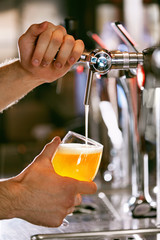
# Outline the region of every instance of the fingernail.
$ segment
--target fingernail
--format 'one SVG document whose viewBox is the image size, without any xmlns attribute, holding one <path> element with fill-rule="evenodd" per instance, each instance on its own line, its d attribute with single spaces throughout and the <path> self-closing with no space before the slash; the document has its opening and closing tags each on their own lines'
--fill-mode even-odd
<svg viewBox="0 0 160 240">
<path fill-rule="evenodd" d="M 80 194 L 77 194 L 75 197 L 74 205 L 76 206 L 81 204 L 82 198 Z"/>
<path fill-rule="evenodd" d="M 61 68 L 62 66 L 63 65 L 59 62 L 56 62 L 55 64 L 57 68 Z"/>
<path fill-rule="evenodd" d="M 59 143 L 61 143 L 61 140 L 59 136 L 57 136 L 53 138 L 51 142 L 54 142 L 52 141 Z"/>
<path fill-rule="evenodd" d="M 40 63 L 38 59 L 34 59 L 32 62 L 34 66 L 39 66 L 39 62 Z"/>
<path fill-rule="evenodd" d="M 72 63 L 76 62 L 75 61 L 75 58 L 73 57 L 72 57 L 68 60 Z"/>
</svg>

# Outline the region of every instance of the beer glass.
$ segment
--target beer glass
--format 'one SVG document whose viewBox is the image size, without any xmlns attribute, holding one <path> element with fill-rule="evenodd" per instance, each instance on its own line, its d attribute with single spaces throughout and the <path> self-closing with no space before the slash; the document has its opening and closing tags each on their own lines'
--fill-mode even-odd
<svg viewBox="0 0 160 240">
<path fill-rule="evenodd" d="M 69 131 L 63 139 L 56 152 L 52 160 L 52 164 L 54 169 L 56 173 L 62 176 L 69 177 L 82 181 L 92 181 L 95 177 L 97 173 L 100 163 L 103 149 L 103 145 L 93 140 L 74 132 L 70 131 Z"/>
<path fill-rule="evenodd" d="M 58 174 L 65 177 L 69 177 L 82 181 L 92 181 L 95 177 L 97 173 L 100 163 L 103 149 L 103 145 L 100 144 L 95 141 L 77 133 L 70 131 L 69 131 L 63 139 L 56 152 L 52 159 L 52 164 L 55 171 Z M 61 226 L 67 226 L 70 224 L 69 223 L 65 218 Z"/>
</svg>

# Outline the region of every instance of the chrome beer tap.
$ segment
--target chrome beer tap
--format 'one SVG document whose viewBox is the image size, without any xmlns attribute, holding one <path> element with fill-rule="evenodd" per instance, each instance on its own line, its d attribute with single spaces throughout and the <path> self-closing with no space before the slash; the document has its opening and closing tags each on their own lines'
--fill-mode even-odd
<svg viewBox="0 0 160 240">
<path fill-rule="evenodd" d="M 93 75 L 94 73 L 98 73 L 102 75 L 107 74 L 111 69 L 126 70 L 133 69 L 137 68 L 138 64 L 143 64 L 143 54 L 140 52 L 134 53 L 136 52 L 127 52 L 113 51 L 109 51 L 105 49 L 96 49 L 89 53 L 83 53 L 78 61 L 79 62 L 85 62 L 89 64 L 89 69 L 87 83 L 86 88 L 84 101 L 84 105 L 89 105 L 91 87 L 92 83 Z M 54 59 L 55 61 L 56 57 L 56 55 Z"/>
<path fill-rule="evenodd" d="M 129 201 L 130 209 L 132 212 L 133 216 L 138 217 L 156 216 L 156 203 L 152 199 L 149 193 L 149 179 L 148 156 L 145 144 L 145 128 L 144 126 L 146 121 L 147 115 L 147 108 L 143 104 L 143 92 L 144 86 L 139 86 L 141 90 L 139 92 L 138 97 L 140 100 L 140 106 L 138 106 L 139 118 L 135 120 L 135 116 L 131 113 L 133 113 L 132 104 L 130 100 L 130 96 L 128 96 L 128 106 L 130 110 L 130 119 L 132 123 L 137 122 L 137 132 L 139 140 L 133 135 L 135 135 L 133 132 L 132 141 L 133 148 L 132 151 L 132 196 Z M 137 53 L 139 52 L 137 47 L 137 43 L 135 42 L 127 31 L 120 22 L 112 22 L 111 25 L 115 31 L 126 45 L 127 45 Z M 149 56 L 145 49 L 143 52 L 144 63 L 142 68 L 140 65 L 139 69 L 143 69 L 145 66 L 145 76 L 146 74 L 146 63 L 155 62 L 150 59 L 146 61 L 146 55 Z M 126 81 L 122 82 L 120 78 L 121 84 L 124 85 L 123 89 L 127 88 L 126 87 Z M 135 123 L 132 128 L 135 129 Z M 138 76 L 138 70 L 136 74 Z M 142 178 L 139 177 L 142 176 Z M 136 189 L 135 187 L 136 184 Z"/>
<path fill-rule="evenodd" d="M 136 69 L 139 65 L 146 65 L 152 62 L 154 71 L 157 65 L 159 70 L 159 58 L 160 55 L 158 50 L 154 52 L 158 61 L 156 62 L 152 59 L 146 59 L 149 54 L 144 49 L 142 53 L 138 51 L 135 43 L 123 29 L 123 26 L 118 22 L 113 24 L 115 28 L 120 34 L 127 42 L 132 48 L 134 52 L 109 51 L 105 49 L 95 49 L 85 57 L 85 55 L 79 59 L 81 61 L 88 62 L 89 69 L 84 101 L 84 105 L 90 105 L 90 99 L 92 82 L 94 74 L 97 73 L 103 75 L 107 74 L 110 70 L 114 69 L 121 70 L 129 70 L 131 72 Z M 129 202 L 130 209 L 132 212 L 134 217 L 139 217 L 156 216 L 156 208 L 155 203 L 152 199 L 149 194 L 149 189 L 148 178 L 140 179 L 141 175 L 146 175 L 146 167 L 148 167 L 148 156 L 143 152 L 139 155 L 139 148 L 137 140 L 135 135 L 134 116 L 132 116 L 133 111 L 132 106 L 133 108 L 130 98 L 129 90 L 127 86 L 126 79 L 125 73 L 121 78 L 120 76 L 119 81 L 123 88 L 127 98 L 131 121 L 130 128 L 132 139 L 132 160 L 132 196 Z M 160 213 L 157 221 L 160 226 Z M 136 76 L 138 72 L 133 71 L 133 75 Z M 145 120 L 145 116 L 143 116 L 143 120 Z M 160 200 L 160 193 L 158 198 Z M 157 73 L 157 69 L 155 72 Z M 123 72 L 126 73 L 126 71 Z"/>
<path fill-rule="evenodd" d="M 85 105 L 89 105 L 91 86 L 92 84 L 93 74 L 96 73 L 103 75 L 107 73 L 112 69 L 124 70 L 133 69 L 137 68 L 138 64 L 143 64 L 143 54 L 139 52 L 140 53 L 130 52 L 110 51 L 110 52 L 104 49 L 96 49 L 87 55 L 88 54 L 82 54 L 81 58 L 78 60 L 80 61 L 89 63 L 89 68 L 88 77 L 85 95 L 84 104 Z"/>
<path fill-rule="evenodd" d="M 84 101 L 84 105 L 89 105 L 91 91 L 92 81 L 94 73 L 98 73 L 101 75 L 107 74 L 110 70 L 114 69 L 121 70 L 129 70 L 136 69 L 140 63 L 142 66 L 144 61 L 143 57 L 143 53 L 138 52 L 130 52 L 110 51 L 103 49 L 94 49 L 89 55 L 85 57 L 83 56 L 84 61 L 88 61 L 89 65 L 88 80 L 87 80 L 85 96 Z M 141 187 L 141 183 L 139 169 L 139 157 L 140 157 L 137 144 L 136 143 L 134 117 L 132 114 L 133 110 L 132 109 L 132 104 L 130 100 L 129 88 L 127 91 L 127 85 L 125 80 L 122 76 L 119 80 L 125 92 L 129 107 L 130 117 L 130 127 L 132 147 L 132 186 L 132 195 L 129 201 L 129 205 L 134 217 L 138 217 L 147 216 L 147 213 L 151 211 L 152 207 L 150 203 L 146 199 L 143 195 L 143 189 Z M 153 215 L 155 215 L 155 211 L 154 209 Z M 81 60 L 83 58 L 80 58 L 80 62 Z"/>
<path fill-rule="evenodd" d="M 102 75 L 103 75 L 107 74 L 110 70 L 114 69 L 121 70 L 129 70 L 133 69 L 135 70 L 138 66 L 139 64 L 143 65 L 143 54 L 138 52 L 128 52 L 112 51 L 110 52 L 104 49 L 96 49 L 89 54 L 91 60 L 95 59 L 94 60 L 94 62 L 89 61 L 89 65 L 88 80 L 87 80 L 85 96 L 84 101 L 84 105 L 89 105 L 90 101 L 91 87 L 94 73 L 98 73 Z M 133 112 L 132 105 L 130 97 L 129 90 L 126 83 L 126 78 L 120 77 L 122 78 L 119 78 L 120 83 L 124 90 L 127 99 L 130 118 L 130 133 L 132 140 L 131 138 L 132 163 L 132 196 L 134 196 L 136 200 L 137 199 L 139 190 L 139 174 L 137 174 L 137 170 L 139 166 L 138 161 L 138 151 L 135 138 L 136 138 L 135 133 L 135 128 Z M 145 210 L 144 208 L 145 213 L 149 211 L 150 207 L 147 202 L 144 202 Z M 136 208 L 130 210 L 135 213 L 134 214 L 134 215 L 138 215 L 139 209 L 139 207 L 137 211 L 137 206 L 136 204 Z M 130 203 L 133 206 L 130 201 L 129 205 Z M 133 197 L 132 200 L 133 202 Z"/>
</svg>

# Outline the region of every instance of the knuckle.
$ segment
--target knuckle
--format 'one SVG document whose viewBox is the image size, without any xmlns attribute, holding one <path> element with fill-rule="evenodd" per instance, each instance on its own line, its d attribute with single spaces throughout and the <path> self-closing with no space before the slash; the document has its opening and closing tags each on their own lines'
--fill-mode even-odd
<svg viewBox="0 0 160 240">
<path fill-rule="evenodd" d="M 84 42 L 80 39 L 76 40 L 76 41 L 80 46 L 81 44 L 82 49 L 83 48 L 85 47 Z"/>
<path fill-rule="evenodd" d="M 38 25 L 37 24 L 33 24 L 28 28 L 30 29 L 34 28 Z"/>
<path fill-rule="evenodd" d="M 65 41 L 66 41 L 70 44 L 74 44 L 75 40 L 73 36 L 71 35 L 66 35 L 65 37 Z"/>
<path fill-rule="evenodd" d="M 57 45 L 60 46 L 62 42 L 62 40 L 60 36 L 56 35 L 57 36 L 53 36 L 52 39 L 53 44 L 57 46 Z"/>
<path fill-rule="evenodd" d="M 44 146 L 43 151 L 47 151 L 45 150 L 49 147 L 49 143 L 48 143 Z M 43 153 L 43 152 L 42 151 L 42 153 Z"/>
<path fill-rule="evenodd" d="M 68 33 L 67 32 L 66 30 L 62 25 L 58 25 L 57 28 L 58 29 L 63 32 L 64 35 Z"/>
<path fill-rule="evenodd" d="M 32 31 L 36 26 L 36 24 L 32 24 L 32 26 L 31 24 L 27 31 Z"/>
<path fill-rule="evenodd" d="M 26 42 L 26 33 L 23 33 L 18 39 L 18 45 L 21 45 L 25 40 Z"/>
<path fill-rule="evenodd" d="M 48 21 L 47 20 L 48 26 L 48 28 L 53 29 L 55 29 L 57 26 L 52 23 Z"/>
<path fill-rule="evenodd" d="M 31 33 L 35 31 L 34 30 L 37 28 L 37 24 L 34 24 L 30 25 L 30 26 L 26 32 L 26 33 L 31 32 Z"/>
</svg>

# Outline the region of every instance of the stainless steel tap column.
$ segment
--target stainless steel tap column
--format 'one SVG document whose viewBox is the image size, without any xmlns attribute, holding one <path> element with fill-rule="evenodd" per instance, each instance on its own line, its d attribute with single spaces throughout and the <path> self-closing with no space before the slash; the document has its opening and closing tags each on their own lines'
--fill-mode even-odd
<svg viewBox="0 0 160 240">
<path fill-rule="evenodd" d="M 160 88 L 156 88 L 155 99 L 156 115 L 156 143 L 157 147 L 156 152 L 156 165 L 157 183 L 156 181 L 158 191 L 157 192 L 157 203 L 156 201 L 157 209 L 157 214 L 156 223 L 157 227 L 160 227 L 160 189 L 159 191 L 160 187 Z"/>
</svg>

